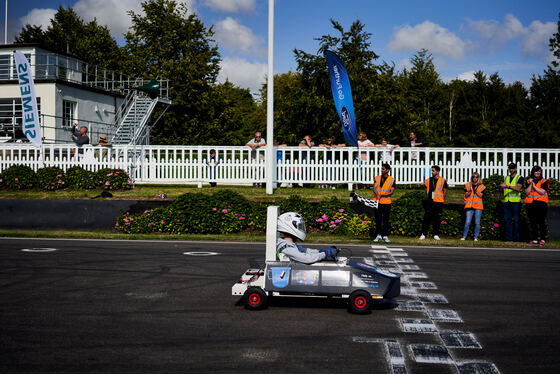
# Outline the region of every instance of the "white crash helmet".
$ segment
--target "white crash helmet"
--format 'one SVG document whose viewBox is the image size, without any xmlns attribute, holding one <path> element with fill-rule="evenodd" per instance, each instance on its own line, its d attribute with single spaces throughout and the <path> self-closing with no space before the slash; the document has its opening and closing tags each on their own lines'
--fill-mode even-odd
<svg viewBox="0 0 560 374">
<path fill-rule="evenodd" d="M 303 241 L 305 240 L 306 236 L 306 230 L 304 221 L 301 215 L 294 212 L 288 212 L 282 214 L 278 217 L 277 224 L 277 231 L 283 233 L 291 235 Z"/>
</svg>

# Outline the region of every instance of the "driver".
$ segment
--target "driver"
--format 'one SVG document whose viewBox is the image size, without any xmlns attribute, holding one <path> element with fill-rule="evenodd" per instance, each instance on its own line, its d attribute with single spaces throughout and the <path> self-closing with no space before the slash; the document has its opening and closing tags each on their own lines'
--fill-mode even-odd
<svg viewBox="0 0 560 374">
<path fill-rule="evenodd" d="M 339 251 L 337 247 L 331 247 L 327 249 L 318 250 L 309 248 L 305 248 L 295 242 L 298 239 L 304 241 L 306 237 L 306 232 L 304 220 L 300 215 L 294 212 L 287 212 L 279 216 L 277 222 L 277 231 L 285 237 L 277 239 L 277 259 L 279 259 L 280 252 L 292 260 L 307 264 L 311 264 L 327 258 L 334 258 Z"/>
</svg>

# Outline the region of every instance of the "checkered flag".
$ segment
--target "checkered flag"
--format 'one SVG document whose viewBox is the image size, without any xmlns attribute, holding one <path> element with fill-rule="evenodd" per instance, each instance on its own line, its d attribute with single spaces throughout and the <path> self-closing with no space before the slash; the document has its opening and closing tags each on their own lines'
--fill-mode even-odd
<svg viewBox="0 0 560 374">
<path fill-rule="evenodd" d="M 355 212 L 360 213 L 364 213 L 369 216 L 373 216 L 375 213 L 375 211 L 378 207 L 379 202 L 376 200 L 367 199 L 352 191 L 350 194 L 350 206 Z"/>
</svg>

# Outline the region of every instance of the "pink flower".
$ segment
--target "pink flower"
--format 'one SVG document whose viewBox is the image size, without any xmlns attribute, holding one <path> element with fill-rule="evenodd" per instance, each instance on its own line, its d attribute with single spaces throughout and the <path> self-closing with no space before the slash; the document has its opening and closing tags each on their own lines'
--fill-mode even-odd
<svg viewBox="0 0 560 374">
<path fill-rule="evenodd" d="M 331 226 L 331 228 L 335 228 L 338 226 L 336 224 L 332 223 Z"/>
<path fill-rule="evenodd" d="M 441 224 L 446 224 L 446 222 L 445 221 L 441 221 Z"/>
<path fill-rule="evenodd" d="M 180 222 L 179 218 L 177 221 L 178 222 Z"/>
<path fill-rule="evenodd" d="M 152 223 L 148 223 L 148 225 L 146 226 L 151 227 L 152 225 Z"/>
<path fill-rule="evenodd" d="M 367 221 L 362 221 L 361 223 L 363 224 L 367 224 L 369 222 Z"/>
<path fill-rule="evenodd" d="M 486 227 L 482 226 L 481 229 L 486 229 Z"/>
<path fill-rule="evenodd" d="M 131 184 L 132 183 L 130 179 L 127 181 L 127 184 Z"/>
<path fill-rule="evenodd" d="M 107 174 L 107 177 L 110 177 L 114 174 L 109 173 L 111 174 Z"/>
<path fill-rule="evenodd" d="M 128 222 L 125 223 L 127 226 L 131 224 Z"/>
<path fill-rule="evenodd" d="M 243 220 L 246 218 L 242 216 L 238 218 L 240 219 L 238 220 Z"/>
<path fill-rule="evenodd" d="M 144 213 L 145 214 L 149 212 L 149 210 L 145 210 Z"/>
<path fill-rule="evenodd" d="M 338 224 L 339 223 L 342 221 L 340 219 L 336 219 L 334 222 Z"/>
<path fill-rule="evenodd" d="M 62 177 L 62 174 L 58 174 L 60 175 L 57 175 L 57 177 Z"/>
<path fill-rule="evenodd" d="M 222 212 L 223 213 L 225 214 L 229 212 L 228 211 L 227 209 L 223 209 Z"/>
<path fill-rule="evenodd" d="M 215 212 L 216 210 L 217 212 L 217 208 L 214 207 L 214 208 L 211 209 Z"/>
<path fill-rule="evenodd" d="M 500 224 L 496 223 L 495 222 L 494 227 L 498 228 L 496 227 L 499 227 L 499 225 Z"/>
<path fill-rule="evenodd" d="M 19 179 L 17 178 L 13 179 L 16 181 L 14 182 L 19 182 Z"/>
<path fill-rule="evenodd" d="M 324 213 L 322 217 L 323 221 L 328 221 L 328 216 L 325 214 Z"/>
<path fill-rule="evenodd" d="M 322 222 L 324 221 L 320 218 L 316 219 L 316 222 Z"/>
<path fill-rule="evenodd" d="M 344 209 L 338 209 L 340 210 L 337 212 L 342 213 L 344 212 Z"/>
<path fill-rule="evenodd" d="M 108 182 L 105 183 L 106 186 L 110 186 L 110 183 Z"/>
<path fill-rule="evenodd" d="M 165 222 L 163 221 L 161 221 L 161 225 L 165 225 Z"/>
<path fill-rule="evenodd" d="M 226 207 L 231 208 L 231 206 L 229 205 Z"/>
</svg>

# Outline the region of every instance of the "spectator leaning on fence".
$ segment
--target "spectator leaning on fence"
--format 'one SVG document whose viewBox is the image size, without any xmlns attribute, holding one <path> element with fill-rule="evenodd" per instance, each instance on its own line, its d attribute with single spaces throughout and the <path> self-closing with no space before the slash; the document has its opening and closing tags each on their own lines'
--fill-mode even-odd
<svg viewBox="0 0 560 374">
<path fill-rule="evenodd" d="M 517 163 L 510 163 L 508 166 L 509 175 L 505 177 L 505 181 L 500 184 L 500 188 L 503 189 L 504 197 L 503 213 L 505 224 L 505 237 L 506 241 L 519 241 L 520 237 L 519 228 L 519 217 L 521 206 L 521 192 L 524 181 L 522 177 L 517 174 Z"/>
<path fill-rule="evenodd" d="M 527 212 L 529 216 L 531 228 L 531 239 L 530 244 L 537 244 L 540 246 L 545 246 L 546 230 L 546 220 L 548 208 L 548 200 L 549 181 L 543 177 L 542 167 L 538 166 L 534 166 L 531 171 L 531 175 L 526 181 L 527 186 L 525 190 L 526 195 L 524 202 L 527 208 Z"/>
<path fill-rule="evenodd" d="M 378 200 L 378 207 L 375 212 L 376 226 L 376 230 L 377 234 L 374 240 L 375 243 L 381 240 L 386 242 L 390 242 L 388 236 L 390 228 L 390 215 L 392 198 L 395 188 L 395 181 L 393 177 L 388 174 L 391 168 L 388 163 L 383 163 L 381 169 L 381 175 L 375 177 L 374 182 L 373 191 L 375 200 Z"/>
<path fill-rule="evenodd" d="M 473 216 L 475 220 L 474 231 L 474 241 L 477 241 L 480 233 L 480 224 L 483 208 L 483 194 L 486 187 L 481 182 L 479 173 L 475 172 L 471 176 L 471 181 L 465 184 L 464 202 L 465 214 L 466 218 L 463 233 L 461 240 L 466 240 Z"/>
<path fill-rule="evenodd" d="M 422 225 L 422 233 L 419 239 L 424 240 L 428 231 L 429 225 L 432 224 L 433 230 L 433 238 L 436 240 L 440 240 L 439 235 L 439 231 L 441 222 L 443 206 L 448 187 L 447 181 L 439 175 L 440 173 L 440 167 L 436 165 L 431 167 L 432 176 L 424 181 L 426 189 L 427 197 L 424 201 L 424 208 L 425 212 Z"/>
<path fill-rule="evenodd" d="M 255 132 L 255 137 L 246 143 L 246 146 L 250 147 L 252 150 L 251 154 L 251 158 L 254 159 L 256 158 L 256 151 L 258 148 L 266 146 L 266 140 L 262 138 L 261 133 L 262 132 Z M 264 154 L 261 154 L 260 159 L 264 161 Z"/>
<path fill-rule="evenodd" d="M 399 145 L 395 145 L 389 144 L 385 138 L 383 138 L 381 144 L 376 145 L 376 147 L 378 147 L 382 148 L 380 159 L 381 162 L 387 163 L 391 163 L 392 161 L 392 151 L 396 148 L 400 147 Z"/>
</svg>

